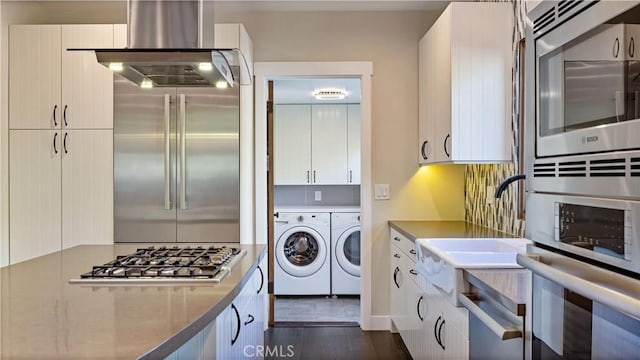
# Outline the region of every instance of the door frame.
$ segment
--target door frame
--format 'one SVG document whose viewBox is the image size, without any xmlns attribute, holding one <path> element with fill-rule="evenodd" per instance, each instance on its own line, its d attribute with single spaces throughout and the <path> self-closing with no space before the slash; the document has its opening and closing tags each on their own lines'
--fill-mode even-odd
<svg viewBox="0 0 640 360">
<path fill-rule="evenodd" d="M 361 234 L 363 241 L 361 248 L 361 272 L 360 327 L 364 330 L 388 330 L 388 324 L 383 321 L 374 321 L 371 305 L 372 293 L 371 289 L 372 279 L 372 199 L 370 195 L 372 191 L 371 127 L 371 80 L 373 73 L 373 63 L 368 61 L 360 62 L 254 62 L 255 88 L 255 189 L 255 216 L 256 244 L 267 244 L 268 229 L 267 194 L 267 110 L 265 105 L 268 99 L 268 91 L 267 84 L 269 80 L 300 77 L 306 78 L 313 77 L 346 77 L 359 78 L 361 82 L 361 182 L 360 186 L 361 228 Z"/>
</svg>

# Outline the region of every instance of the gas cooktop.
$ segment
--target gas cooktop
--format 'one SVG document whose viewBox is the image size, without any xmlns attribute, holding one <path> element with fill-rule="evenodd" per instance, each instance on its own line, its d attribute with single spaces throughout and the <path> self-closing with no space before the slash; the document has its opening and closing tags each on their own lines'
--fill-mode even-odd
<svg viewBox="0 0 640 360">
<path fill-rule="evenodd" d="M 211 282 L 218 283 L 225 277 L 246 253 L 246 250 L 241 250 L 237 248 L 224 246 L 220 247 L 211 246 L 207 247 L 180 247 L 176 246 L 170 247 L 163 246 L 158 248 L 152 247 L 138 249 L 134 254 L 118 256 L 113 260 L 102 265 L 94 266 L 92 270 L 81 275 L 79 279 L 71 279 L 69 283 L 133 284 L 192 282 Z"/>
</svg>

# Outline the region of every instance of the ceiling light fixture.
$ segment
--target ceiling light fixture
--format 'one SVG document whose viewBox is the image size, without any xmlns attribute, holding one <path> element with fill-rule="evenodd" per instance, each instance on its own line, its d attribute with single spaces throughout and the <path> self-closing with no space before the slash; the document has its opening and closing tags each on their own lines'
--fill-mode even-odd
<svg viewBox="0 0 640 360">
<path fill-rule="evenodd" d="M 316 100 L 340 100 L 344 99 L 347 94 L 344 89 L 332 88 L 326 88 L 322 89 L 318 89 L 314 90 L 313 95 Z"/>
<path fill-rule="evenodd" d="M 215 83 L 215 87 L 219 89 L 225 89 L 229 87 L 227 82 L 223 80 L 220 80 Z"/>
<path fill-rule="evenodd" d="M 213 65 L 212 63 L 204 62 L 203 63 L 199 63 L 198 67 L 200 71 L 212 71 L 213 69 Z"/>
<path fill-rule="evenodd" d="M 119 72 L 123 71 L 124 67 L 123 68 L 123 63 L 119 62 L 113 62 L 109 64 L 109 68 L 110 70 L 115 72 Z"/>
</svg>

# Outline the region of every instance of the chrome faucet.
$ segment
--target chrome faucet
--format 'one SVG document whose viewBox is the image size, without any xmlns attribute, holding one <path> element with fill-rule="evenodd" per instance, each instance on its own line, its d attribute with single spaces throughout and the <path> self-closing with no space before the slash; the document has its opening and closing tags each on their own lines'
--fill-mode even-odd
<svg viewBox="0 0 640 360">
<path fill-rule="evenodd" d="M 526 176 L 525 174 L 517 174 L 506 179 L 500 184 L 495 193 L 495 198 L 501 198 L 503 192 L 505 191 L 509 184 L 518 180 L 523 180 L 527 177 Z"/>
</svg>

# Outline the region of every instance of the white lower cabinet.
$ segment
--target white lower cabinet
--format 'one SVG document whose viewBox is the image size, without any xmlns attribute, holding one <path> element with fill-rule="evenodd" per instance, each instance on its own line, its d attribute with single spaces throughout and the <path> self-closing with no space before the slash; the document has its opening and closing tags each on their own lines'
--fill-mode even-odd
<svg viewBox="0 0 640 360">
<path fill-rule="evenodd" d="M 252 358 L 263 358 L 264 350 L 264 323 L 265 319 L 264 298 L 266 294 L 266 272 L 259 266 L 241 291 L 220 315 L 211 323 L 187 342 L 166 358 L 175 360 L 184 359 L 217 359 L 228 360 Z"/>
<path fill-rule="evenodd" d="M 397 330 L 411 355 L 415 359 L 453 359 L 457 360 L 469 358 L 468 319 L 468 311 L 464 308 L 454 306 L 443 293 L 417 273 L 413 243 L 408 239 L 395 230 L 391 229 L 390 247 L 391 279 L 391 291 L 390 289 L 392 330 Z"/>
</svg>

